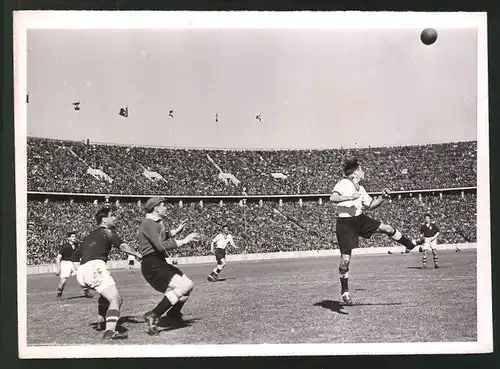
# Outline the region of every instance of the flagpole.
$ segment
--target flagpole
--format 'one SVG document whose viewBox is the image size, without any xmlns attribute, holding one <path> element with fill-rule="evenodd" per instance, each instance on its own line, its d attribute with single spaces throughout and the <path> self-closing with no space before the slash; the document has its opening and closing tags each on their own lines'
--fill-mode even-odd
<svg viewBox="0 0 500 369">
<path fill-rule="evenodd" d="M 172 132 L 173 142 L 173 146 L 176 147 L 175 134 L 175 117 L 174 120 L 172 122 Z"/>
<path fill-rule="evenodd" d="M 216 147 L 219 148 L 219 126 L 218 122 L 214 123 L 216 124 Z"/>
</svg>

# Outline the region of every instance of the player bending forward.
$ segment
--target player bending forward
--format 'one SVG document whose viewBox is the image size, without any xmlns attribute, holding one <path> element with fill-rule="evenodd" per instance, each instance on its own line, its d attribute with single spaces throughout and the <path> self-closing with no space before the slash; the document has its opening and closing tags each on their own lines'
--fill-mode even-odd
<svg viewBox="0 0 500 369">
<path fill-rule="evenodd" d="M 359 236 L 368 239 L 375 233 L 383 233 L 387 235 L 410 250 L 416 246 L 415 242 L 402 235 L 401 232 L 389 225 L 371 218 L 363 213 L 363 207 L 370 209 L 374 209 L 380 206 L 390 194 L 389 189 L 384 189 L 382 195 L 374 199 L 368 195 L 364 188 L 360 183 L 364 178 L 364 173 L 357 159 L 353 159 L 346 161 L 343 167 L 343 172 L 346 177 L 338 182 L 334 188 L 330 200 L 337 204 L 337 213 L 336 234 L 341 254 L 341 259 L 339 267 L 339 271 L 341 287 L 341 297 L 345 304 L 352 305 L 352 301 L 348 291 L 348 276 L 349 266 L 353 249 L 359 247 Z"/>
<path fill-rule="evenodd" d="M 97 330 L 105 329 L 103 339 L 122 339 L 127 338 L 127 334 L 118 332 L 116 328 L 119 318 L 122 299 L 114 281 L 107 268 L 107 263 L 111 249 L 113 246 L 118 248 L 128 254 L 140 259 L 140 255 L 132 250 L 132 248 L 121 240 L 114 230 L 115 224 L 115 217 L 109 207 L 105 207 L 97 212 L 95 217 L 98 227 L 87 236 L 83 241 L 79 250 L 81 254 L 81 265 L 77 271 L 77 280 L 81 286 L 91 288 L 97 291 L 99 295 L 98 304 L 98 313 Z"/>
<path fill-rule="evenodd" d="M 427 253 L 430 247 L 431 251 L 432 250 L 434 265 L 435 268 L 439 268 L 439 261 L 437 253 L 437 239 L 439 235 L 439 229 L 435 222 L 431 220 L 430 214 L 425 214 L 425 223 L 421 226 L 420 230 L 423 240 L 423 244 L 422 267 L 426 269 L 427 257 Z"/>
<path fill-rule="evenodd" d="M 63 244 L 60 249 L 55 261 L 57 270 L 55 274 L 60 277 L 60 282 L 57 288 L 57 299 L 62 299 L 64 287 L 67 281 L 71 276 L 76 275 L 80 262 L 80 257 L 77 245 L 77 238 L 75 232 L 68 232 L 67 235 L 68 242 Z M 84 296 L 88 298 L 92 297 L 88 288 L 84 288 Z"/>
<path fill-rule="evenodd" d="M 215 254 L 217 265 L 217 267 L 211 272 L 207 278 L 207 280 L 211 282 L 215 282 L 218 278 L 219 274 L 226 265 L 225 256 L 226 258 L 226 247 L 231 246 L 238 249 L 234 242 L 233 238 L 231 234 L 229 234 L 228 226 L 224 225 L 222 229 L 222 233 L 218 234 L 211 242 L 211 253 Z M 218 245 L 217 246 L 214 251 L 214 245 Z"/>
<path fill-rule="evenodd" d="M 161 220 L 167 216 L 167 209 L 164 203 L 165 199 L 160 197 L 155 197 L 148 200 L 145 205 L 146 217 L 141 224 L 139 230 L 139 245 L 142 256 L 141 271 L 146 281 L 156 290 L 164 294 L 163 298 L 156 307 L 143 316 L 148 324 L 148 334 L 155 335 L 159 333 L 157 326 L 158 319 L 165 313 L 172 323 L 177 324 L 183 323 L 181 310 L 188 298 L 194 286 L 193 282 L 180 270 L 166 261 L 166 253 L 170 250 L 187 244 L 193 241 L 199 241 L 199 235 L 193 232 L 180 241 L 173 238 L 182 231 L 186 223 L 186 219 L 175 229 L 167 232 Z"/>
</svg>

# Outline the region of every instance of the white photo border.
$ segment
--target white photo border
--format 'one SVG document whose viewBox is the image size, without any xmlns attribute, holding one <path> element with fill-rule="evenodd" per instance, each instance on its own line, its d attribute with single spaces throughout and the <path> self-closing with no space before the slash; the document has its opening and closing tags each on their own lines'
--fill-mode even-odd
<svg viewBox="0 0 500 369">
<path fill-rule="evenodd" d="M 20 358 L 74 358 L 191 357 L 260 356 L 389 355 L 489 353 L 493 350 L 491 274 L 489 159 L 487 18 L 486 13 L 368 12 L 316 12 L 306 11 L 280 12 L 232 11 L 228 12 L 170 11 L 163 12 L 153 11 L 18 11 L 14 13 L 15 153 L 17 259 L 18 267 L 18 345 Z M 191 28 L 203 29 L 226 28 L 242 29 L 265 28 L 302 29 L 422 29 L 427 27 L 442 28 L 468 28 L 477 30 L 477 206 L 477 342 L 387 343 L 355 344 L 277 344 L 255 345 L 94 345 L 65 346 L 63 351 L 60 346 L 27 346 L 27 263 L 26 249 L 27 217 L 27 107 L 25 101 L 27 93 L 27 33 L 29 29 L 146 29 Z"/>
</svg>

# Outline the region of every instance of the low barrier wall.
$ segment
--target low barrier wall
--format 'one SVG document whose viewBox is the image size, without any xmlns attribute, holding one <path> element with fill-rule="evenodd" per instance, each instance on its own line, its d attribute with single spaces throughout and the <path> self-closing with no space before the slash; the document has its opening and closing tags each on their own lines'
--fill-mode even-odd
<svg viewBox="0 0 500 369">
<path fill-rule="evenodd" d="M 282 259 L 321 257 L 336 256 L 340 255 L 339 249 L 329 249 L 327 250 L 317 250 L 301 251 L 279 252 L 247 254 L 228 254 L 226 258 L 228 262 L 269 260 Z M 353 255 L 386 254 L 390 251 L 393 253 L 401 253 L 406 249 L 402 246 L 394 246 L 392 247 L 376 247 L 360 248 L 353 250 Z M 212 265 L 215 261 L 213 254 L 206 256 L 184 257 L 177 257 L 178 265 L 188 265 L 212 263 Z M 55 273 L 56 269 L 55 264 L 43 264 L 45 265 L 27 266 L 27 275 Z M 477 243 L 468 243 L 466 244 L 444 244 L 438 245 L 438 250 L 454 250 L 458 247 L 460 249 L 477 249 Z M 115 269 L 126 268 L 128 264 L 127 260 L 108 261 L 108 269 Z M 134 267 L 138 268 L 141 264 L 136 262 Z M 418 251 L 418 248 L 413 249 Z"/>
</svg>

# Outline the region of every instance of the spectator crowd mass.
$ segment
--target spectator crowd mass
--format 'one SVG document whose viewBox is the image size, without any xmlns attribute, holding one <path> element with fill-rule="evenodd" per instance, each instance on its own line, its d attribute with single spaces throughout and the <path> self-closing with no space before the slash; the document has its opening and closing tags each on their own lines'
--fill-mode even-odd
<svg viewBox="0 0 500 369">
<path fill-rule="evenodd" d="M 76 231 L 80 240 L 95 227 L 94 214 L 103 204 L 104 195 L 90 201 L 88 197 L 63 195 L 68 193 L 108 195 L 116 209 L 118 232 L 125 242 L 136 247 L 138 227 L 145 214 L 137 198 L 121 197 L 116 205 L 114 195 L 141 195 L 145 200 L 149 195 L 186 196 L 186 200 L 172 199 L 168 202 L 169 214 L 164 223 L 173 228 L 184 218 L 190 219 L 184 233 L 196 230 L 204 235 L 202 241 L 177 251 L 177 256 L 209 255 L 211 240 L 224 224 L 228 224 L 241 253 L 248 253 L 327 249 L 338 247 L 335 235 L 335 205 L 327 200 L 307 200 L 307 195 L 329 194 L 338 180 L 342 178 L 342 162 L 349 157 L 358 157 L 366 174 L 364 185 L 368 192 L 377 192 L 387 187 L 395 191 L 417 191 L 410 195 L 394 196 L 385 205 L 369 213 L 374 217 L 399 228 L 412 237 L 417 237 L 424 213 L 430 212 L 441 229 L 440 243 L 464 242 L 456 228 L 472 241 L 476 241 L 476 190 L 437 192 L 417 196 L 419 190 L 477 187 L 476 165 L 477 141 L 410 146 L 351 149 L 304 150 L 223 150 L 138 147 L 66 141 L 29 137 L 27 143 L 27 190 L 34 193 L 54 192 L 61 195 L 28 195 L 27 253 L 28 265 L 52 263 L 69 230 Z M 381 247 L 393 245 L 388 238 L 375 235 L 370 240 L 361 240 L 361 247 Z M 211 199 L 191 201 L 188 196 L 232 196 L 250 196 L 248 201 Z M 276 207 L 305 226 L 305 231 L 271 211 Z M 126 256 L 115 249 L 110 257 L 120 260 Z M 279 203 L 280 195 L 305 195 L 299 203 L 300 196 L 285 198 Z M 261 195 L 273 195 L 261 201 L 256 200 Z"/>
</svg>

